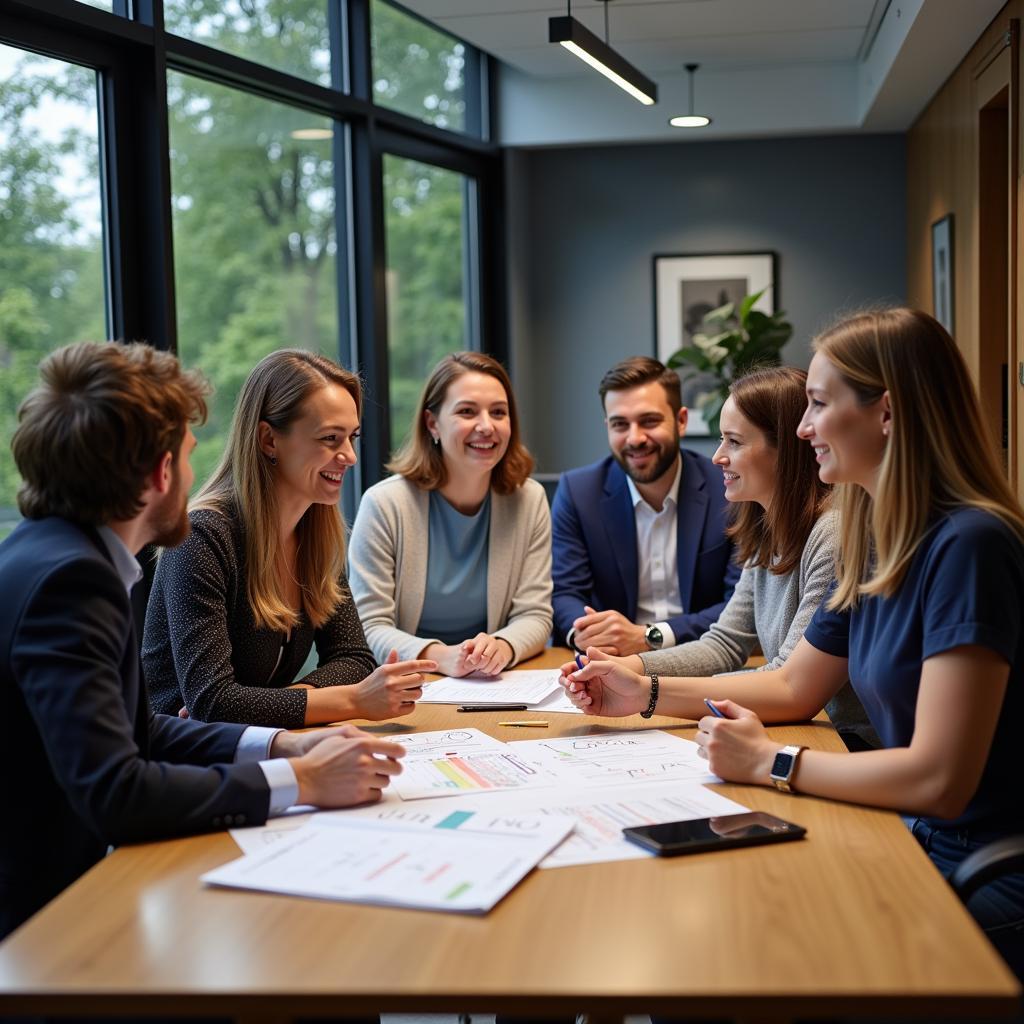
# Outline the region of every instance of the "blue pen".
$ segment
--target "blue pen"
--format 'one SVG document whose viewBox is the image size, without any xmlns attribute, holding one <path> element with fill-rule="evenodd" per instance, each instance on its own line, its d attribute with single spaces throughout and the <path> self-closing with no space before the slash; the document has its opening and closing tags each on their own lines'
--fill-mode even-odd
<svg viewBox="0 0 1024 1024">
<path fill-rule="evenodd" d="M 709 698 L 704 698 L 704 702 L 712 713 L 717 717 L 722 718 L 728 717 L 714 705 Z"/>
</svg>

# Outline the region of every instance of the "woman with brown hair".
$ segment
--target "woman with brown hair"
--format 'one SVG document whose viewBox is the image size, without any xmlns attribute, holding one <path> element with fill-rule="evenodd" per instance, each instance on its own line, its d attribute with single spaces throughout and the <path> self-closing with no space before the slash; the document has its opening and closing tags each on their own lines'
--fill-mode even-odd
<svg viewBox="0 0 1024 1024">
<path fill-rule="evenodd" d="M 756 369 L 735 381 L 721 413 L 721 442 L 712 459 L 722 470 L 726 497 L 732 505 L 732 521 L 726 532 L 735 545 L 742 572 L 733 594 L 718 619 L 699 639 L 669 648 L 616 659 L 619 664 L 641 675 L 652 671 L 665 676 L 703 676 L 740 671 L 757 643 L 767 660 L 760 672 L 779 668 L 792 652 L 835 579 L 836 515 L 829 509 L 831 488 L 819 479 L 813 451 L 795 435 L 806 404 L 806 372 L 792 367 Z M 829 716 L 851 746 L 873 745 L 877 740 L 856 697 L 847 685 L 828 705 Z"/>
<path fill-rule="evenodd" d="M 352 588 L 370 646 L 376 654 L 395 648 L 403 658 L 430 658 L 448 675 L 493 674 L 542 650 L 551 632 L 551 584 L 550 515 L 542 487 L 528 477 L 534 461 L 520 440 L 518 415 L 508 375 L 498 361 L 476 352 L 457 352 L 442 358 L 425 385 L 408 440 L 389 466 L 395 475 L 371 487 L 362 498 L 351 537 L 350 566 Z"/>
<path fill-rule="evenodd" d="M 161 555 L 148 605 L 142 655 L 154 710 L 172 715 L 182 709 L 200 720 L 294 727 L 353 718 L 378 720 L 412 712 L 423 673 L 437 667 L 431 662 L 398 662 L 395 652 L 386 652 L 379 669 L 369 649 L 344 575 L 345 532 L 338 506 L 344 472 L 358 460 L 353 446 L 358 433 L 362 396 L 358 377 L 322 356 L 302 350 L 277 350 L 253 368 L 239 395 L 223 460 L 190 506 L 191 535 L 184 544 Z M 292 682 L 315 642 L 320 666 L 297 683 Z"/>
<path fill-rule="evenodd" d="M 946 330 L 925 313 L 904 308 L 856 315 L 817 338 L 807 380 L 808 403 L 798 434 L 814 452 L 821 480 L 835 485 L 839 525 L 837 583 L 787 662 L 771 672 L 706 679 L 642 677 L 595 654 L 582 671 L 566 666 L 565 686 L 583 709 L 614 716 L 647 710 L 699 719 L 697 738 L 713 772 L 730 781 L 776 785 L 779 789 L 900 810 L 935 864 L 947 877 L 971 852 L 999 838 L 1024 832 L 1024 806 L 1020 799 L 1019 739 L 1024 717 L 1024 515 L 1007 482 L 963 358 Z M 811 718 L 839 689 L 848 675 L 881 739 L 884 749 L 841 754 L 781 746 L 767 735 L 761 722 Z M 1017 971 L 1024 970 L 1024 873 L 1017 872 L 982 887 L 967 905 Z M 715 698 L 716 716 L 707 715 L 703 698 Z"/>
</svg>

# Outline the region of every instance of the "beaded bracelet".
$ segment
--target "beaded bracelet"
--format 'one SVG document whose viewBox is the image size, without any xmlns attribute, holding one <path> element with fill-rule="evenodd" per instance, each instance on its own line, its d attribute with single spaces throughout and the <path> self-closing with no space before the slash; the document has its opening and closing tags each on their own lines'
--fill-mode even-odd
<svg viewBox="0 0 1024 1024">
<path fill-rule="evenodd" d="M 649 704 L 646 710 L 640 713 L 642 718 L 649 719 L 653 716 L 658 699 L 659 693 L 659 682 L 658 675 L 654 673 L 650 673 L 652 684 Z"/>
</svg>

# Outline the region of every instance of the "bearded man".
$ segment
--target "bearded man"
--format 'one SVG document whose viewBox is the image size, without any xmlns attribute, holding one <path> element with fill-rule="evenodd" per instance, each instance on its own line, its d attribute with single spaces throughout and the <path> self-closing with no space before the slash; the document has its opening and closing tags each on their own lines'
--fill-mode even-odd
<svg viewBox="0 0 1024 1024">
<path fill-rule="evenodd" d="M 728 536 L 722 472 L 709 459 L 679 445 L 688 424 L 678 375 L 653 358 L 636 356 L 617 364 L 605 374 L 599 386 L 611 455 L 595 464 L 563 473 L 552 505 L 554 638 L 582 651 L 591 646 L 622 657 L 697 639 L 717 620 L 740 575 Z"/>
</svg>

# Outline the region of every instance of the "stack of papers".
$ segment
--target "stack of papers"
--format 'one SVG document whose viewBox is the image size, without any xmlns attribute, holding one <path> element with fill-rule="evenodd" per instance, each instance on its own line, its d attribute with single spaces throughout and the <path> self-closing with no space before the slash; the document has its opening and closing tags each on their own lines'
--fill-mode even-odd
<svg viewBox="0 0 1024 1024">
<path fill-rule="evenodd" d="M 707 769 L 695 743 L 661 730 L 596 732 L 586 735 L 503 743 L 473 728 L 410 734 L 396 739 L 407 747 L 403 773 L 393 779 L 381 802 L 370 806 L 316 814 L 312 821 L 368 822 L 393 826 L 405 824 L 437 828 L 453 814 L 469 814 L 477 825 L 499 832 L 503 826 L 532 832 L 543 821 L 570 822 L 572 834 L 537 858 L 542 869 L 654 856 L 622 838 L 623 827 L 740 813 L 748 809 L 707 788 L 705 783 L 718 781 Z M 262 827 L 232 830 L 232 836 L 244 852 L 259 856 L 286 847 L 310 819 L 278 818 Z M 478 857 L 478 849 L 466 845 L 452 854 L 461 870 L 463 858 Z M 459 838 L 477 830 L 457 830 Z M 302 893 L 339 898 L 331 893 Z M 326 857 L 327 844 L 316 849 Z"/>
<path fill-rule="evenodd" d="M 460 678 L 448 677 L 425 683 L 419 703 L 460 704 L 478 705 L 511 703 L 532 705 L 543 701 L 561 689 L 559 682 L 560 674 L 558 670 L 518 670 L 504 672 L 495 677 L 470 676 Z"/>
<path fill-rule="evenodd" d="M 458 807 L 448 800 L 446 807 L 395 815 L 353 812 L 316 814 L 299 828 L 278 832 L 279 841 L 204 874 L 200 880 L 210 885 L 389 906 L 485 914 L 569 834 L 574 824 L 568 817 L 496 814 Z"/>
</svg>

